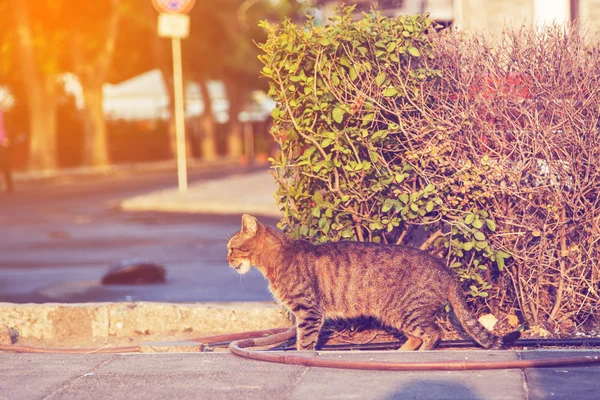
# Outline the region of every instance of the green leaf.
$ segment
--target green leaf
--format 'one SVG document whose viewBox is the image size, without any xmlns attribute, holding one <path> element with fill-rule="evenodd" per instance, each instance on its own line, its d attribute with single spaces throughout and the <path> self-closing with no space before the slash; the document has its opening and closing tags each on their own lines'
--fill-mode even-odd
<svg viewBox="0 0 600 400">
<path fill-rule="evenodd" d="M 485 235 L 480 231 L 477 230 L 473 232 L 473 235 L 476 240 L 481 241 L 485 240 Z"/>
<path fill-rule="evenodd" d="M 327 138 L 325 139 L 321 142 L 322 149 L 323 148 L 325 148 L 329 146 L 333 141 L 332 139 Z"/>
<path fill-rule="evenodd" d="M 475 215 L 471 213 L 467 215 L 465 219 L 465 224 L 469 225 L 474 221 L 475 217 Z"/>
<path fill-rule="evenodd" d="M 383 213 L 390 211 L 393 206 L 394 206 L 394 202 L 390 199 L 386 199 L 382 207 L 382 212 L 385 212 Z"/>
<path fill-rule="evenodd" d="M 302 225 L 300 228 L 299 232 L 301 236 L 305 236 L 308 232 L 309 229 L 307 225 Z"/>
<path fill-rule="evenodd" d="M 485 221 L 487 226 L 490 231 L 495 232 L 496 230 L 496 224 L 493 220 L 489 219 L 486 219 Z"/>
<path fill-rule="evenodd" d="M 502 271 L 504 269 L 505 265 L 505 263 L 504 258 L 496 256 L 496 262 L 499 270 Z"/>
<path fill-rule="evenodd" d="M 475 245 L 473 241 L 464 243 L 463 248 L 466 251 L 471 251 L 474 246 Z"/>
<path fill-rule="evenodd" d="M 481 229 L 483 226 L 483 222 L 481 220 L 477 219 L 475 219 L 472 224 L 474 228 L 479 229 Z"/>
<path fill-rule="evenodd" d="M 477 295 L 480 297 L 488 297 L 488 292 L 481 292 Z"/>
<path fill-rule="evenodd" d="M 350 68 L 352 65 L 349 59 L 344 55 L 343 54 L 340 58 L 340 64 L 346 67 Z"/>
<path fill-rule="evenodd" d="M 408 204 L 409 198 L 408 194 L 404 193 L 399 196 L 398 195 L 399 200 L 406 204 L 407 202 Z"/>
<path fill-rule="evenodd" d="M 433 201 L 428 201 L 426 205 L 426 210 L 427 212 L 431 212 L 433 210 L 434 206 L 434 205 Z"/>
<path fill-rule="evenodd" d="M 311 212 L 312 215 L 317 218 L 320 218 L 320 213 L 321 215 L 320 208 L 321 207 L 314 207 Z"/>
<path fill-rule="evenodd" d="M 363 120 L 362 125 L 364 125 L 374 120 L 375 116 L 375 113 L 369 113 L 363 117 Z"/>
<path fill-rule="evenodd" d="M 354 81 L 357 77 L 358 75 L 355 68 L 352 65 L 349 70 L 349 75 L 351 79 L 352 80 Z"/>
<path fill-rule="evenodd" d="M 343 117 L 345 113 L 345 111 L 338 107 L 334 108 L 334 109 L 332 114 L 335 121 L 335 122 L 340 123 L 343 121 Z"/>
<path fill-rule="evenodd" d="M 382 71 L 382 72 L 379 73 L 376 78 L 376 84 L 380 87 L 384 82 L 386 78 L 386 73 Z"/>
<path fill-rule="evenodd" d="M 511 256 L 511 255 L 501 250 L 496 253 L 496 258 L 504 258 L 502 259 L 510 258 Z"/>
<path fill-rule="evenodd" d="M 352 238 L 354 235 L 354 231 L 352 227 L 348 227 L 350 228 L 346 228 L 343 232 L 342 230 L 341 236 L 344 238 Z"/>
<path fill-rule="evenodd" d="M 391 97 L 397 95 L 399 90 L 392 86 L 389 86 L 383 93 L 383 95 L 387 97 Z"/>
<path fill-rule="evenodd" d="M 482 250 L 489 246 L 488 245 L 487 241 L 483 240 L 484 241 L 477 241 L 475 245 L 475 246 L 478 250 Z"/>
<path fill-rule="evenodd" d="M 414 47 L 409 47 L 408 50 L 409 54 L 410 54 L 415 57 L 419 57 L 420 55 L 420 53 L 418 49 Z"/>
</svg>

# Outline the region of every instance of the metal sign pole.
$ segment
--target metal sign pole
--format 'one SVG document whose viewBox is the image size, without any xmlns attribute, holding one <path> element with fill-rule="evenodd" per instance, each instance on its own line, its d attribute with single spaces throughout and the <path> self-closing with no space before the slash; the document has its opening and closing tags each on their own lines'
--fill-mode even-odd
<svg viewBox="0 0 600 400">
<path fill-rule="evenodd" d="M 179 192 L 184 194 L 187 190 L 187 183 L 186 147 L 185 128 L 184 103 L 182 68 L 181 41 L 179 37 L 173 37 L 172 42 L 174 93 L 174 101 L 175 123 L 176 130 L 177 152 L 178 182 Z"/>
<path fill-rule="evenodd" d="M 178 186 L 180 195 L 187 192 L 188 182 L 187 177 L 185 125 L 183 80 L 182 73 L 181 39 L 186 38 L 189 34 L 190 18 L 187 14 L 193 7 L 196 0 L 152 0 L 152 3 L 156 10 L 160 13 L 158 21 L 158 35 L 161 37 L 170 37 L 172 41 L 173 75 L 174 93 L 174 110 L 176 134 L 177 152 Z"/>
</svg>

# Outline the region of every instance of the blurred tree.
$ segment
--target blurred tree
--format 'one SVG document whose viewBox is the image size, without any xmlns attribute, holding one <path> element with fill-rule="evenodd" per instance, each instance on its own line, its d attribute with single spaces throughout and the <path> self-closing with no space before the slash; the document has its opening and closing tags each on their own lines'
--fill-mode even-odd
<svg viewBox="0 0 600 400">
<path fill-rule="evenodd" d="M 151 32 L 150 51 L 146 54 L 152 54 L 152 59 L 155 65 L 161 72 L 166 89 L 168 101 L 168 108 L 170 115 L 168 126 L 169 144 L 169 152 L 172 157 L 176 157 L 177 148 L 177 144 L 174 113 L 173 112 L 173 97 L 174 89 L 171 50 L 171 41 L 164 38 L 160 38 L 157 33 L 158 29 L 158 14 L 149 1 L 142 0 L 144 3 L 144 16 L 145 20 L 149 25 Z M 188 150 L 191 148 L 188 145 Z"/>
<path fill-rule="evenodd" d="M 88 165 L 101 165 L 109 162 L 102 102 L 102 87 L 106 80 L 121 81 L 151 68 L 154 59 L 146 57 L 148 45 L 140 46 L 137 40 L 150 43 L 150 30 L 139 24 L 131 24 L 132 19 L 138 21 L 135 5 L 147 6 L 151 2 L 144 0 L 105 0 L 93 3 L 62 0 L 27 2 L 8 0 L 0 0 L 0 25 L 7 28 L 0 31 L 0 51 L 3 61 L 0 71 L 0 81 L 8 82 L 11 92 L 16 95 L 18 103 L 24 96 L 28 102 L 29 120 L 30 167 L 34 169 L 51 169 L 57 167 L 56 101 L 60 96 L 57 77 L 64 72 L 74 72 L 82 85 L 85 107 L 83 111 L 84 131 L 83 162 Z M 117 43 L 119 20 L 124 15 L 130 37 Z M 118 46 L 121 63 L 118 68 L 110 68 L 113 54 Z"/>
<path fill-rule="evenodd" d="M 55 169 L 57 165 L 56 136 L 56 113 L 57 77 L 63 67 L 60 62 L 66 39 L 66 33 L 60 24 L 61 12 L 60 1 L 53 1 L 35 2 L 35 6 L 31 6 L 30 2 L 15 0 L 8 0 L 8 2 L 2 2 L 2 6 L 11 9 L 0 13 L 3 22 L 2 26 L 7 27 L 7 31 L 14 28 L 15 40 L 15 54 L 19 66 L 18 71 L 29 106 L 29 166 L 33 169 Z"/>
<path fill-rule="evenodd" d="M 72 62 L 71 66 L 72 70 L 78 77 L 82 87 L 84 103 L 83 117 L 84 121 L 84 132 L 83 161 L 85 165 L 94 166 L 106 165 L 110 163 L 107 139 L 107 133 L 103 107 L 103 86 L 107 79 L 114 53 L 120 19 L 123 12 L 132 5 L 127 1 L 111 0 L 92 2 L 73 2 L 62 0 L 67 2 L 63 19 L 69 30 L 69 54 Z"/>
<path fill-rule="evenodd" d="M 224 53 L 236 45 L 230 39 L 230 29 L 235 17 L 235 10 L 230 6 L 231 0 L 225 0 L 218 2 L 202 1 L 197 3 L 191 11 L 190 37 L 182 42 L 185 67 L 184 73 L 192 80 L 199 84 L 204 108 L 203 115 L 196 121 L 199 125 L 197 130 L 201 136 L 199 152 L 205 160 L 211 160 L 217 158 L 216 121 L 213 110 L 211 97 L 208 88 L 209 79 L 222 79 L 221 71 Z"/>
<path fill-rule="evenodd" d="M 242 155 L 243 145 L 241 124 L 238 117 L 244 106 L 249 102 L 251 92 L 255 89 L 265 89 L 267 85 L 266 81 L 258 79 L 261 67 L 257 59 L 259 52 L 254 42 L 265 40 L 265 34 L 257 25 L 261 19 L 280 21 L 285 17 L 297 18 L 305 11 L 307 4 L 291 0 L 222 0 L 218 2 L 197 2 L 190 14 L 192 19 L 190 38 L 184 41 L 185 50 L 184 55 L 188 57 L 187 67 L 192 79 L 200 84 L 205 109 L 200 121 L 200 130 L 203 134 L 202 153 L 208 159 L 216 157 L 216 122 L 213 115 L 207 88 L 207 82 L 212 79 L 222 80 L 225 84 L 230 115 L 227 154 L 234 156 Z"/>
</svg>

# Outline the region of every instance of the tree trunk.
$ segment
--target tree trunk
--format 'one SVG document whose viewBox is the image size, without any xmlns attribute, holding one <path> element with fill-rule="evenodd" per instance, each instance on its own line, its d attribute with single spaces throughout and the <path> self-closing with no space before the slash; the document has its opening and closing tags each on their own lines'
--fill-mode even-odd
<svg viewBox="0 0 600 400">
<path fill-rule="evenodd" d="M 83 95 L 85 106 L 83 120 L 84 118 L 84 128 L 85 132 L 84 143 L 84 164 L 90 166 L 101 166 L 110 164 L 110 159 L 108 147 L 107 132 L 105 120 L 104 116 L 103 103 L 102 81 L 90 82 L 84 83 L 82 79 L 82 85 L 85 89 Z"/>
<path fill-rule="evenodd" d="M 118 0 L 111 0 L 112 11 L 107 22 L 105 40 L 92 59 L 88 60 L 83 49 L 86 44 L 83 32 L 73 38 L 72 54 L 74 61 L 74 68 L 81 82 L 84 100 L 84 154 L 83 159 L 86 166 L 102 166 L 110 164 L 110 157 L 108 145 L 106 124 L 103 107 L 103 93 L 102 89 L 114 52 L 118 29 L 118 24 L 121 12 Z"/>
<path fill-rule="evenodd" d="M 243 129 L 242 124 L 239 119 L 239 114 L 242 110 L 243 100 L 239 89 L 235 82 L 230 81 L 226 83 L 228 102 L 229 100 L 229 114 L 230 118 L 229 129 L 227 140 L 227 154 L 235 159 L 239 159 L 244 153 L 243 148 Z"/>
<path fill-rule="evenodd" d="M 173 102 L 174 90 L 172 64 L 170 52 L 166 51 L 166 40 L 155 35 L 152 41 L 152 53 L 158 67 L 162 75 L 165 85 L 168 102 L 169 119 L 167 128 L 169 151 L 171 157 L 175 158 L 177 153 L 177 145 L 175 121 Z M 156 11 L 149 1 L 144 3 L 144 7 L 145 15 L 151 23 L 151 28 L 155 33 L 158 29 L 158 15 Z"/>
<path fill-rule="evenodd" d="M 161 62 L 159 68 L 162 74 L 165 85 L 167 91 L 168 101 L 169 118 L 167 130 L 169 147 L 170 153 L 173 158 L 175 158 L 177 153 L 177 145 L 176 130 L 174 110 L 174 103 L 173 99 L 174 93 L 174 88 L 172 72 L 172 68 L 168 68 L 163 65 L 165 64 Z"/>
<path fill-rule="evenodd" d="M 57 152 L 56 109 L 56 96 L 57 94 L 56 77 L 52 76 L 42 76 L 42 82 L 29 84 L 33 87 L 27 89 L 30 108 L 29 109 L 30 128 L 29 139 L 29 168 L 33 170 L 55 170 L 58 166 Z"/>
<path fill-rule="evenodd" d="M 51 72 L 44 74 L 39 67 L 34 51 L 34 42 L 28 14 L 27 3 L 17 0 L 12 0 L 11 3 L 16 23 L 17 44 L 22 76 L 29 105 L 29 168 L 35 170 L 51 170 L 57 168 L 56 119 L 56 74 Z"/>
<path fill-rule="evenodd" d="M 199 81 L 202 98 L 204 105 L 204 113 L 199 119 L 201 138 L 201 151 L 204 161 L 212 161 L 217 158 L 216 133 L 216 121 L 214 117 L 212 106 L 212 100 L 205 80 Z"/>
</svg>

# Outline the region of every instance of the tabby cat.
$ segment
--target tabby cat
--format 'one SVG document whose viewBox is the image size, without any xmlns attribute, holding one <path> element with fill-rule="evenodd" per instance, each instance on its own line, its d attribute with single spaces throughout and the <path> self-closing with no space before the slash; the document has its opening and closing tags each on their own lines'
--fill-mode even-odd
<svg viewBox="0 0 600 400">
<path fill-rule="evenodd" d="M 228 241 L 228 263 L 241 274 L 247 273 L 252 266 L 256 266 L 269 282 L 269 287 L 273 295 L 294 314 L 296 322 L 298 350 L 314 350 L 325 318 L 351 318 L 363 316 L 374 317 L 384 324 L 396 328 L 404 333 L 407 339 L 400 350 L 429 350 L 435 348 L 441 336 L 441 331 L 435 322 L 435 316 L 448 301 L 466 332 L 485 348 L 498 348 L 519 338 L 519 332 L 514 332 L 504 337 L 495 336 L 487 331 L 469 311 L 460 286 L 441 260 L 427 253 L 411 247 L 357 242 L 340 242 L 315 245 L 303 240 L 293 240 L 277 230 L 262 224 L 250 215 L 243 215 L 241 230 Z"/>
</svg>

